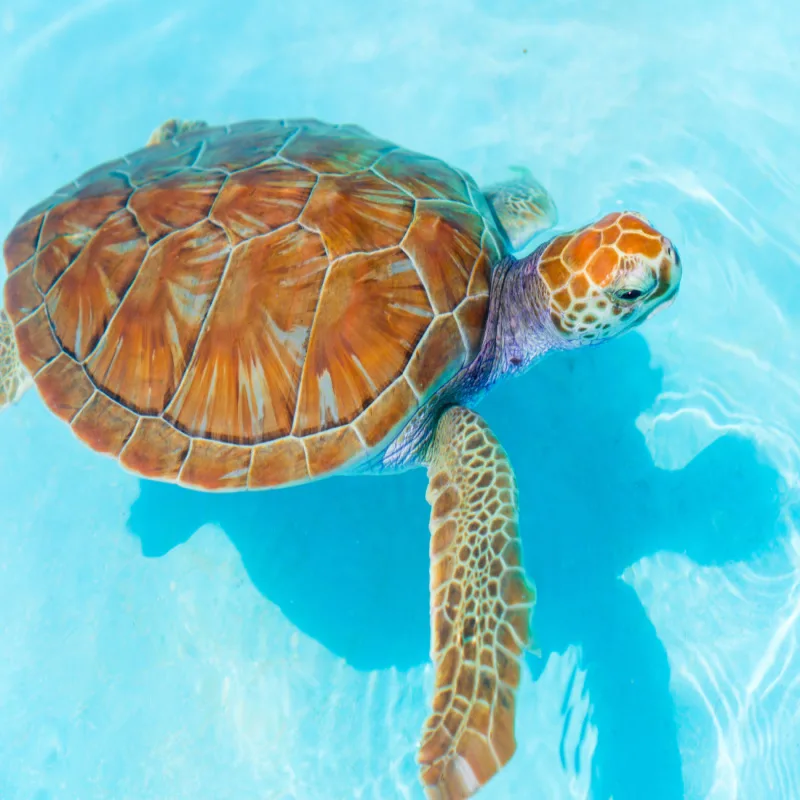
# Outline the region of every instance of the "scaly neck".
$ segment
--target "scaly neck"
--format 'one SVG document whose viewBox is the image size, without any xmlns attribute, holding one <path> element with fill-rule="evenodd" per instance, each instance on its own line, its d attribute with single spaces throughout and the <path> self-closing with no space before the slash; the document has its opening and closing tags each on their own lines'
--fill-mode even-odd
<svg viewBox="0 0 800 800">
<path fill-rule="evenodd" d="M 538 271 L 539 258 L 543 249 L 543 245 L 525 259 L 517 260 L 510 256 L 502 260 L 493 270 L 490 293 L 490 303 L 485 332 L 480 351 L 469 370 L 473 383 L 487 389 L 506 376 L 521 374 L 546 354 L 555 350 L 569 349 L 570 345 L 557 331 L 551 319 L 547 300 L 548 292 Z"/>
</svg>

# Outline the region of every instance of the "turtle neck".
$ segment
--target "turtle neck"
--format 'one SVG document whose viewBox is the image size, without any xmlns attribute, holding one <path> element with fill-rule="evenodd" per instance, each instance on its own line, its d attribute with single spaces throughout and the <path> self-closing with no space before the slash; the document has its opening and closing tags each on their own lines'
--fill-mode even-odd
<svg viewBox="0 0 800 800">
<path fill-rule="evenodd" d="M 481 346 L 477 355 L 465 369 L 420 408 L 403 432 L 378 459 L 381 469 L 406 469 L 421 462 L 435 428 L 435 420 L 446 407 L 454 405 L 475 406 L 496 383 L 508 376 L 521 374 L 547 353 L 569 348 L 571 344 L 558 334 L 550 317 L 546 288 L 538 272 L 538 261 L 545 244 L 528 257 L 517 260 L 509 255 L 496 265 L 491 275 L 489 308 Z"/>
<path fill-rule="evenodd" d="M 481 395 L 500 380 L 508 376 L 521 374 L 547 353 L 557 350 L 568 349 L 570 345 L 556 330 L 550 317 L 546 288 L 538 271 L 538 263 L 544 244 L 530 255 L 518 260 L 509 255 L 497 264 L 492 274 L 489 307 L 481 349 L 464 376 L 466 386 Z"/>
</svg>

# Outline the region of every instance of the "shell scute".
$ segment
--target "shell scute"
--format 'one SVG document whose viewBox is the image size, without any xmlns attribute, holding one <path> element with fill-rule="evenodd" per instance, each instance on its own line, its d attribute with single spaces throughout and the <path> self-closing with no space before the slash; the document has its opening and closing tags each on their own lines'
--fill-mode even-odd
<svg viewBox="0 0 800 800">
<path fill-rule="evenodd" d="M 395 249 L 369 254 L 357 254 L 345 257 L 333 264 L 321 293 L 304 368 L 293 434 L 302 436 L 349 423 L 375 399 L 402 371 L 433 317 L 424 287 L 414 266 L 403 250 Z"/>
<path fill-rule="evenodd" d="M 104 336 L 85 364 L 97 385 L 131 409 L 146 414 L 160 414 L 173 395 L 182 377 L 230 253 L 227 236 L 215 225 L 207 221 L 164 238 L 150 248 L 125 298 L 107 328 Z"/>
<path fill-rule="evenodd" d="M 179 480 L 184 485 L 207 490 L 235 489 L 245 487 L 247 482 L 252 452 L 250 448 L 239 447 L 202 439 L 193 439 L 191 447 L 180 471 Z"/>
<path fill-rule="evenodd" d="M 458 325 L 452 314 L 438 316 L 430 327 L 420 347 L 416 349 L 410 360 L 407 371 L 408 380 L 418 394 L 427 396 L 445 383 L 463 366 L 466 355 L 466 347 Z"/>
<path fill-rule="evenodd" d="M 305 206 L 317 181 L 316 173 L 279 161 L 272 160 L 260 166 L 244 170 L 229 177 L 217 196 L 210 218 L 225 229 L 234 244 L 262 235 L 295 221 Z"/>
<path fill-rule="evenodd" d="M 306 438 L 304 442 L 307 455 L 308 467 L 310 477 L 314 477 L 332 472 L 347 464 L 351 464 L 365 454 L 364 447 L 353 428 L 349 426 L 336 429 L 324 431 Z"/>
<path fill-rule="evenodd" d="M 11 273 L 34 256 L 45 217 L 44 211 L 19 224 L 12 230 L 4 244 L 3 252 L 8 273 Z"/>
<path fill-rule="evenodd" d="M 147 243 L 133 215 L 124 208 L 110 217 L 100 228 L 48 292 L 46 302 L 51 321 L 62 345 L 69 354 L 81 361 L 91 353 L 124 295 L 133 281 L 147 252 Z"/>
<path fill-rule="evenodd" d="M 398 245 L 406 234 L 414 209 L 414 201 L 372 172 L 367 171 L 345 176 L 321 176 L 300 218 L 301 224 L 319 232 L 325 242 L 330 258 L 335 259 L 356 252 L 368 252 Z"/>
<path fill-rule="evenodd" d="M 87 189 L 80 190 L 72 197 L 48 211 L 40 233 L 38 252 L 36 256 L 35 279 L 41 291 L 46 293 L 104 225 L 108 224 L 113 216 L 125 208 L 131 189 L 118 187 L 115 182 L 114 190 L 106 194 L 95 194 Z"/>
<path fill-rule="evenodd" d="M 209 436 L 221 441 L 253 444 L 285 436 L 291 431 L 297 400 L 298 385 L 321 287 L 329 264 L 318 235 L 293 225 L 267 236 L 255 238 L 236 248 L 182 385 L 167 412 L 167 416 L 181 429 L 194 436 Z"/>
<path fill-rule="evenodd" d="M 62 236 L 54 239 L 39 249 L 35 257 L 34 272 L 34 279 L 41 292 L 46 293 L 70 265 L 81 251 L 91 239 L 91 233 Z"/>
<path fill-rule="evenodd" d="M 472 205 L 465 180 L 461 175 L 437 159 L 420 155 L 404 150 L 396 150 L 381 158 L 374 168 L 375 172 L 401 188 L 410 195 L 419 200 L 455 200 L 465 205 Z"/>
<path fill-rule="evenodd" d="M 132 187 L 138 187 L 174 174 L 178 174 L 195 165 L 205 146 L 205 139 L 183 141 L 183 143 L 176 139 L 158 145 L 145 147 L 125 157 L 125 163 L 118 168 L 119 174 L 125 177 Z"/>
<path fill-rule="evenodd" d="M 479 351 L 489 307 L 489 294 L 482 294 L 468 297 L 456 309 L 455 314 L 459 327 L 468 345 L 468 356 L 470 360 L 476 356 Z"/>
<path fill-rule="evenodd" d="M 370 168 L 381 156 L 396 148 L 391 143 L 376 138 L 370 135 L 347 129 L 309 126 L 302 136 L 296 136 L 288 142 L 281 152 L 283 158 L 321 174 L 326 173 L 344 175 Z"/>
<path fill-rule="evenodd" d="M 9 318 L 15 323 L 34 312 L 42 303 L 43 297 L 35 282 L 33 272 L 34 263 L 30 260 L 10 274 L 6 281 L 4 289 Z"/>
<path fill-rule="evenodd" d="M 190 438 L 179 432 L 162 419 L 154 417 L 142 417 L 119 455 L 120 462 L 128 469 L 145 477 L 172 480 L 176 480 L 189 451 L 191 444 Z"/>
<path fill-rule="evenodd" d="M 403 376 L 382 393 L 362 414 L 357 420 L 355 424 L 359 434 L 369 447 L 373 447 L 379 444 L 387 435 L 387 428 L 389 435 L 397 429 L 410 415 L 417 408 L 419 401 L 407 378 Z"/>
<path fill-rule="evenodd" d="M 94 388 L 82 367 L 67 355 L 62 352 L 39 372 L 35 379 L 36 385 L 46 404 L 54 414 L 69 423 L 89 400 L 94 393 Z"/>
<path fill-rule="evenodd" d="M 46 308 L 43 304 L 32 314 L 17 324 L 15 331 L 18 350 L 20 359 L 27 370 L 34 376 L 46 365 L 62 353 L 62 349 L 52 331 Z"/>
<path fill-rule="evenodd" d="M 273 442 L 253 447 L 253 456 L 249 474 L 248 487 L 253 488 L 267 488 L 295 483 L 308 479 L 309 475 L 305 450 L 300 440 L 292 438 L 286 438 Z"/>
<path fill-rule="evenodd" d="M 464 297 L 481 249 L 484 220 L 469 207 L 452 203 L 430 201 L 418 203 L 414 218 L 403 246 L 419 268 L 430 294 L 434 310 L 439 314 L 450 313 Z"/>
<path fill-rule="evenodd" d="M 288 131 L 287 135 L 293 133 L 300 127 L 305 124 L 310 124 L 313 120 L 275 120 L 251 119 L 236 122 L 217 130 L 222 130 L 227 132 L 230 137 L 237 138 L 243 135 L 260 134 L 264 133 L 272 135 L 281 130 Z"/>
<path fill-rule="evenodd" d="M 277 154 L 295 131 L 278 123 L 247 126 L 243 125 L 227 133 L 218 130 L 206 135 L 205 146 L 197 158 L 196 165 L 200 167 L 224 170 L 230 172 L 246 169 L 265 162 Z"/>
<path fill-rule="evenodd" d="M 139 417 L 132 412 L 109 398 L 101 392 L 97 391 L 72 421 L 72 429 L 77 436 L 96 451 L 117 457 L 134 430 Z"/>
<path fill-rule="evenodd" d="M 155 242 L 174 231 L 190 227 L 206 219 L 219 193 L 226 174 L 219 171 L 204 171 L 192 169 L 151 182 L 132 193 L 127 208 L 132 212 L 150 244 Z"/>
</svg>

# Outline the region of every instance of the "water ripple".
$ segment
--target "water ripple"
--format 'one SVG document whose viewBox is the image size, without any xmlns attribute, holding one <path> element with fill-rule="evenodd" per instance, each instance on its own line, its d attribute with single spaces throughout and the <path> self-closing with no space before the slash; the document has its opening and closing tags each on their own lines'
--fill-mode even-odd
<svg viewBox="0 0 800 800">
<path fill-rule="evenodd" d="M 722 567 L 700 567 L 681 555 L 663 554 L 642 561 L 626 571 L 625 580 L 634 587 L 648 611 L 667 650 L 672 671 L 671 688 L 686 717 L 679 727 L 687 785 L 694 787 L 687 800 L 707 798 L 714 800 L 767 796 L 785 798 L 800 797 L 800 763 L 795 756 L 800 744 L 798 713 L 800 706 L 800 651 L 800 537 L 793 529 L 782 546 L 750 564 L 733 564 Z M 712 732 L 714 746 L 710 753 L 698 730 Z M 680 586 L 691 586 L 691 591 L 675 591 Z"/>
</svg>

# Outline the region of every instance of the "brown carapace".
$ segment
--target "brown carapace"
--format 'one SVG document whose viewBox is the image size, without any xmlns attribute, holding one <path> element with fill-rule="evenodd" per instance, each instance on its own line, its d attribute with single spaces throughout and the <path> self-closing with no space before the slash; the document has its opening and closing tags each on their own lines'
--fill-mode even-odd
<svg viewBox="0 0 800 800">
<path fill-rule="evenodd" d="M 15 325 L 20 357 L 49 407 L 91 448 L 115 456 L 134 473 L 206 489 L 258 488 L 298 482 L 356 464 L 381 447 L 441 383 L 456 373 L 478 346 L 487 309 L 490 268 L 499 259 L 502 240 L 482 195 L 470 178 L 438 160 L 404 150 L 352 126 L 334 126 L 312 121 L 255 122 L 190 129 L 88 172 L 27 213 L 9 236 L 4 249 L 9 275 L 5 289 L 7 313 Z"/>
</svg>

